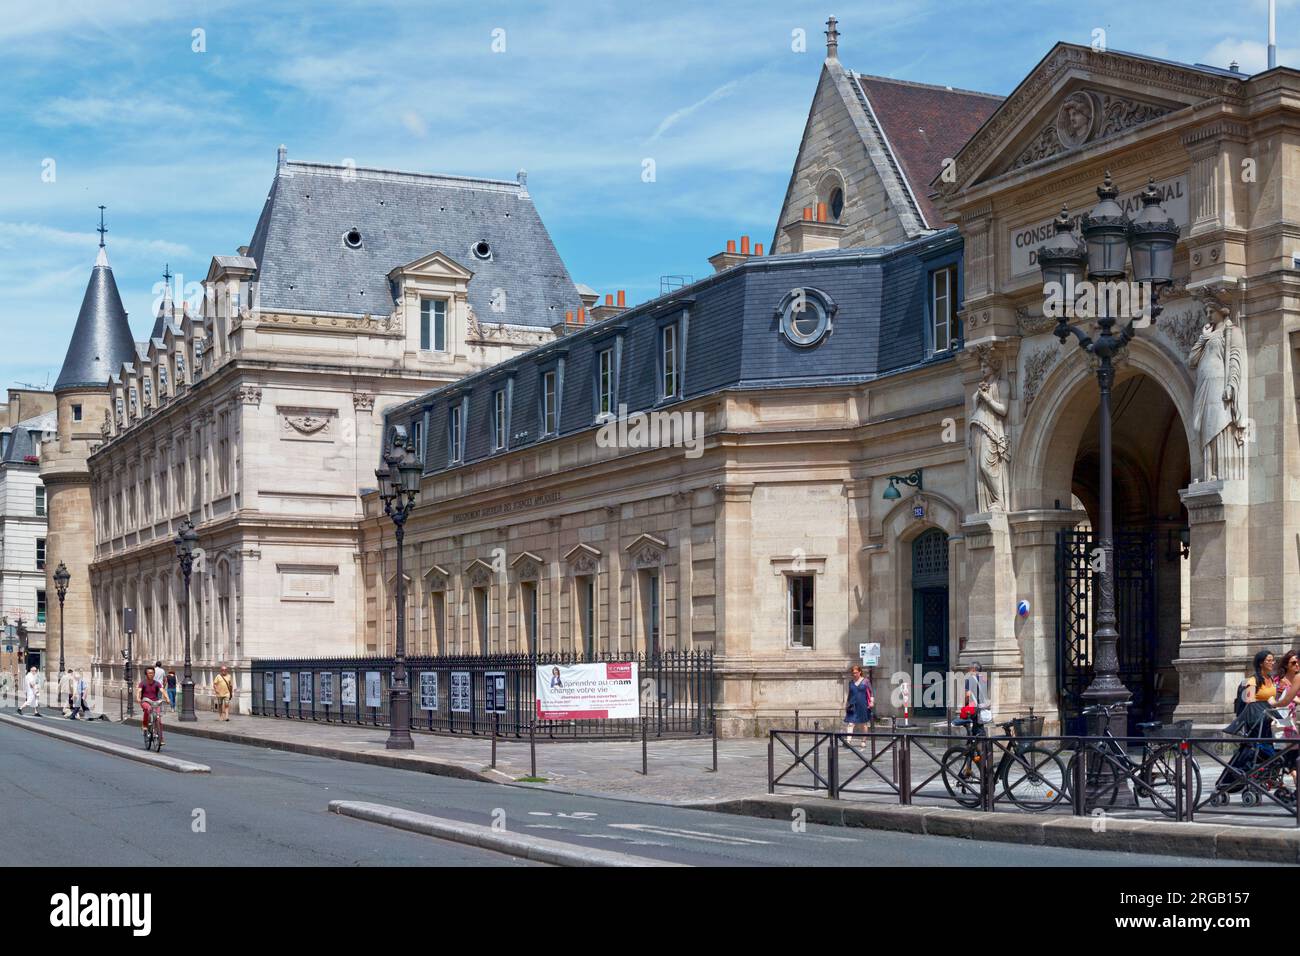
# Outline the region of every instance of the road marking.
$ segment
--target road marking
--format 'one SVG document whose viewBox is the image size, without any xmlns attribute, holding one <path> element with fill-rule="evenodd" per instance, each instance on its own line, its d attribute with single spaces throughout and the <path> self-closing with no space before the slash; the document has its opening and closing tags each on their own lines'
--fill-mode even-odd
<svg viewBox="0 0 1300 956">
<path fill-rule="evenodd" d="M 698 831 L 656 826 L 651 824 L 624 823 L 620 824 L 608 824 L 612 828 L 632 830 L 658 836 L 675 837 L 700 841 L 733 845 L 772 845 L 769 841 L 757 840 L 727 835 L 711 834 Z"/>
</svg>

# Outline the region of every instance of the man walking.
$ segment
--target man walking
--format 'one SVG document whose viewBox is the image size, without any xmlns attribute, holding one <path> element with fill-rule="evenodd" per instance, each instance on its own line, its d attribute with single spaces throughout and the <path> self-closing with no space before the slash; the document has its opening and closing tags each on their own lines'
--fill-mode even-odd
<svg viewBox="0 0 1300 956">
<path fill-rule="evenodd" d="M 229 715 L 230 701 L 233 694 L 233 679 L 227 666 L 223 664 L 220 668 L 220 672 L 213 681 L 213 690 L 217 700 L 219 716 L 219 720 L 229 722 Z"/>
<path fill-rule="evenodd" d="M 24 678 L 25 694 L 25 706 L 32 706 L 35 717 L 40 717 L 39 706 L 39 696 L 40 682 L 37 668 L 33 665 Z M 17 713 L 22 714 L 24 708 L 20 707 Z"/>
</svg>

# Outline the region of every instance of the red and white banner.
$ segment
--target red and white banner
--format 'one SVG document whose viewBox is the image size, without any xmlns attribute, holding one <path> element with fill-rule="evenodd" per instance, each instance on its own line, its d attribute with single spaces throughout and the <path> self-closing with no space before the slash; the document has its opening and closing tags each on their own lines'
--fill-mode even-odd
<svg viewBox="0 0 1300 956">
<path fill-rule="evenodd" d="M 537 665 L 537 718 L 543 720 L 604 719 L 635 719 L 640 716 L 638 694 L 637 666 L 636 662 L 603 662 L 599 663 L 559 665 Z"/>
</svg>

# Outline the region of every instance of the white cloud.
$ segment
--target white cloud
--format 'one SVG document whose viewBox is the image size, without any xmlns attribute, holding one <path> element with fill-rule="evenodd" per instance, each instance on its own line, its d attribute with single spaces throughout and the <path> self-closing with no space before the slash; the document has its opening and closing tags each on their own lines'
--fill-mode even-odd
<svg viewBox="0 0 1300 956">
<path fill-rule="evenodd" d="M 730 81 L 715 89 L 703 98 L 688 106 L 677 110 L 670 114 L 661 121 L 649 139 L 652 142 L 659 139 L 661 135 L 683 120 L 709 104 L 716 102 L 732 94 L 741 85 L 741 79 Z"/>
<path fill-rule="evenodd" d="M 98 235 L 93 232 L 83 233 L 64 230 L 33 223 L 0 221 L 0 246 L 27 245 L 34 242 L 63 247 L 89 249 L 98 245 Z M 168 255 L 178 257 L 193 255 L 189 246 L 160 239 L 138 239 L 113 235 L 111 243 L 114 249 L 133 254 Z"/>
<path fill-rule="evenodd" d="M 1261 72 L 1267 69 L 1267 40 L 1248 40 L 1233 38 L 1225 38 L 1213 46 L 1202 62 L 1226 69 L 1233 60 L 1237 61 L 1242 72 L 1249 74 Z M 1282 66 L 1293 66 L 1300 65 L 1300 47 L 1279 47 L 1277 51 L 1277 63 Z M 1266 36 L 1265 31 L 1261 30 L 1261 35 Z"/>
</svg>

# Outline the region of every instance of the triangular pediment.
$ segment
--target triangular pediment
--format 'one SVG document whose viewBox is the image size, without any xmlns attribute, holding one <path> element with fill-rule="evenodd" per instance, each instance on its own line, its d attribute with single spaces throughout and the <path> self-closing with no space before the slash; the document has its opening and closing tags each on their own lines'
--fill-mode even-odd
<svg viewBox="0 0 1300 956">
<path fill-rule="evenodd" d="M 1049 166 L 1079 155 L 1144 126 L 1159 123 L 1185 109 L 1210 99 L 1239 97 L 1247 75 L 1229 73 L 1059 42 L 997 109 L 954 158 L 955 181 L 945 182 L 942 175 L 932 185 L 947 198 L 969 187 L 1032 167 Z"/>
<path fill-rule="evenodd" d="M 388 275 L 393 280 L 409 277 L 427 277 L 452 278 L 467 281 L 475 274 L 441 251 L 435 251 L 394 269 Z"/>
</svg>

